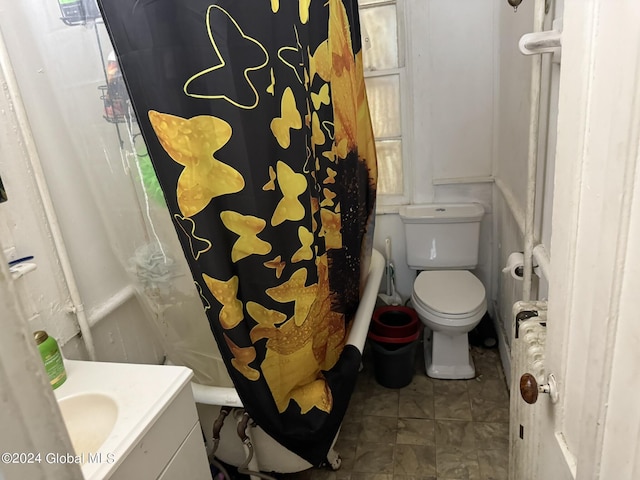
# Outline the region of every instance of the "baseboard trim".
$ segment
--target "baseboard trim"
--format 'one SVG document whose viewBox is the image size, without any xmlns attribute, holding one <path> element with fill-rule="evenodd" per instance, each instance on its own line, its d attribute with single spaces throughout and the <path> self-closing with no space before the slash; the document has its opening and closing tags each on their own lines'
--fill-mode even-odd
<svg viewBox="0 0 640 480">
<path fill-rule="evenodd" d="M 511 359 L 510 348 L 508 340 L 509 337 L 506 332 L 504 327 L 504 323 L 501 318 L 499 308 L 494 301 L 494 327 L 498 336 L 498 342 L 500 357 L 507 385 L 511 389 Z"/>
</svg>

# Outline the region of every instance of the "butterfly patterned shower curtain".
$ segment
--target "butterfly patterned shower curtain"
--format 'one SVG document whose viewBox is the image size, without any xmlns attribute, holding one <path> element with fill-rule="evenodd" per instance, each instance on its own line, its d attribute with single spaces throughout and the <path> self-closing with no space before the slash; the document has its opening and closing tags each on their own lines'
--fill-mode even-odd
<svg viewBox="0 0 640 480">
<path fill-rule="evenodd" d="M 358 304 L 362 278 L 366 275 L 372 240 L 377 169 L 375 151 L 364 85 L 357 0 L 102 0 L 101 11 L 113 43 L 145 141 L 215 337 L 237 391 L 250 415 L 264 430 L 289 449 L 316 465 L 324 460 L 348 404 L 360 360 L 359 351 L 345 344 L 350 322 Z"/>
</svg>

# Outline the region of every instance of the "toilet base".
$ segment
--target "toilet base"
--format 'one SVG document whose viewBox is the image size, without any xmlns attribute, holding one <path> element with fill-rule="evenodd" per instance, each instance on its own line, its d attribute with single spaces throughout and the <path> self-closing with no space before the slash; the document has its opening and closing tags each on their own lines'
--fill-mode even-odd
<svg viewBox="0 0 640 480">
<path fill-rule="evenodd" d="M 469 379 L 475 377 L 475 367 L 469 350 L 468 337 L 467 333 L 459 335 L 451 336 L 438 332 L 425 330 L 424 347 L 424 355 L 426 372 L 429 377 L 439 379 Z"/>
</svg>

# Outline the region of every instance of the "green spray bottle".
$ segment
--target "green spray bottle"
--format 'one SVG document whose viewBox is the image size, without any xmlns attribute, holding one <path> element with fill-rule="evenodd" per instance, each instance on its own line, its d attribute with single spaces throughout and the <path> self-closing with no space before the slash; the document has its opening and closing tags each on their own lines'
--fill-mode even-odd
<svg viewBox="0 0 640 480">
<path fill-rule="evenodd" d="M 44 363 L 46 371 L 50 380 L 51 386 L 55 389 L 64 383 L 67 377 L 62 357 L 56 340 L 48 335 L 45 331 L 41 330 L 34 332 L 34 337 Z"/>
</svg>

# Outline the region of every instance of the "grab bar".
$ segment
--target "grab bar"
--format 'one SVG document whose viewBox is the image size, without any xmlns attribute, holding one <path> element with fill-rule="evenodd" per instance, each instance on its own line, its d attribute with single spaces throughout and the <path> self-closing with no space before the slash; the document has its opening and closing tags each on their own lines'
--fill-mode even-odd
<svg viewBox="0 0 640 480">
<path fill-rule="evenodd" d="M 562 43 L 562 18 L 553 20 L 552 30 L 535 32 L 529 33 L 524 35 L 520 38 L 518 46 L 521 53 L 525 55 L 534 55 L 546 53 L 558 53 L 561 51 Z"/>
<path fill-rule="evenodd" d="M 554 52 L 562 46 L 561 39 L 561 33 L 554 30 L 538 32 L 523 35 L 520 40 L 518 45 L 521 53 L 525 55 L 531 55 Z"/>
</svg>

